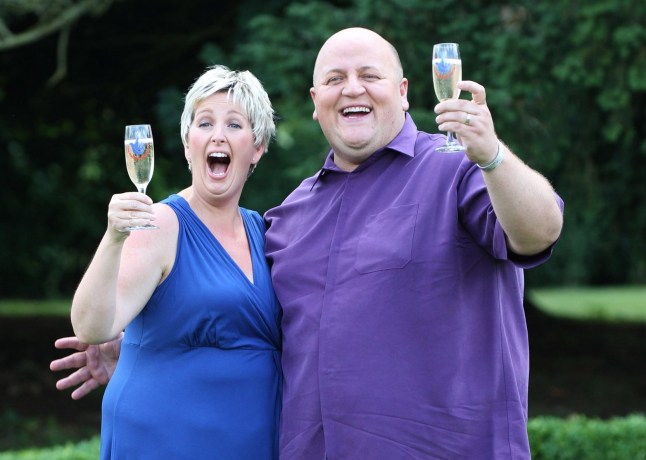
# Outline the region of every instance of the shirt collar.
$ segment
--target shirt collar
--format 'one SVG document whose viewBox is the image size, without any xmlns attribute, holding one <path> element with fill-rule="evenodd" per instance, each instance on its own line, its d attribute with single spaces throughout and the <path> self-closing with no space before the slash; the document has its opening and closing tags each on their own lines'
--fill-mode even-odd
<svg viewBox="0 0 646 460">
<path fill-rule="evenodd" d="M 388 144 L 382 149 L 378 151 L 378 152 L 390 149 L 411 157 L 414 157 L 415 147 L 417 136 L 417 128 L 409 113 L 407 111 L 405 117 L 405 122 L 399 134 Z"/>
<path fill-rule="evenodd" d="M 401 130 L 392 141 L 382 148 L 374 152 L 363 164 L 368 164 L 380 157 L 388 150 L 393 151 L 412 157 L 414 156 L 415 146 L 417 135 L 417 128 L 409 113 L 406 111 L 404 124 Z M 314 188 L 319 179 L 330 171 L 344 172 L 333 162 L 334 151 L 330 149 L 323 166 L 320 171 L 310 190 Z"/>
</svg>

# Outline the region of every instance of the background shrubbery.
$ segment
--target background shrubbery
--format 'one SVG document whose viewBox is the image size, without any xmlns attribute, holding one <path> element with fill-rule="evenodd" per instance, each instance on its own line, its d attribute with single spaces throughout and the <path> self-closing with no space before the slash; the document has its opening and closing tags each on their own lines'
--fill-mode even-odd
<svg viewBox="0 0 646 460">
<path fill-rule="evenodd" d="M 219 63 L 254 71 L 266 85 L 279 115 L 278 136 L 246 188 L 243 205 L 263 211 L 276 204 L 305 176 L 313 173 L 321 164 L 327 147 L 316 123 L 311 119 L 312 107 L 308 92 L 316 51 L 331 33 L 345 26 L 362 25 L 380 32 L 398 47 L 410 85 L 411 111 L 420 129 L 437 132 L 432 110 L 435 102 L 430 75 L 430 56 L 433 42 L 459 41 L 464 63 L 464 77 L 484 83 L 499 135 L 530 164 L 546 174 L 566 201 L 566 228 L 550 265 L 527 273 L 529 284 L 631 284 L 646 280 L 646 208 L 642 204 L 646 154 L 646 4 L 641 0 L 532 1 L 504 1 L 350 0 L 323 1 L 247 0 L 217 7 L 205 0 L 157 1 L 155 21 L 144 21 L 150 6 L 145 0 L 116 0 L 104 14 L 79 21 L 70 37 L 68 75 L 54 87 L 46 85 L 56 58 L 55 38 L 0 54 L 0 146 L 0 200 L 3 204 L 0 262 L 1 297 L 68 297 L 73 292 L 105 227 L 107 203 L 112 193 L 133 189 L 125 173 L 121 143 L 123 125 L 141 120 L 153 123 L 158 165 L 148 192 L 157 200 L 189 184 L 178 131 L 182 95 L 207 64 Z"/>
<path fill-rule="evenodd" d="M 484 83 L 499 136 L 529 163 L 548 177 L 566 202 L 564 233 L 549 264 L 527 272 L 527 286 L 570 285 L 643 284 L 646 279 L 646 208 L 642 204 L 646 159 L 646 4 L 640 0 L 533 1 L 367 0 L 243 0 L 221 4 L 206 0 L 157 0 L 155 21 L 147 20 L 151 3 L 146 0 L 114 0 L 106 11 L 79 21 L 71 31 L 65 77 L 56 84 L 47 84 L 56 66 L 58 44 L 54 35 L 28 46 L 0 50 L 0 201 L 3 205 L 0 232 L 0 299 L 70 299 L 106 225 L 106 207 L 112 193 L 134 189 L 125 172 L 122 149 L 123 126 L 135 122 L 151 122 L 156 142 L 156 171 L 148 193 L 157 200 L 189 184 L 178 128 L 183 93 L 207 65 L 218 63 L 251 70 L 264 82 L 278 113 L 278 135 L 244 192 L 243 205 L 263 211 L 279 203 L 300 181 L 319 167 L 328 148 L 317 124 L 311 119 L 312 105 L 308 93 L 316 51 L 328 36 L 340 28 L 360 25 L 381 33 L 398 48 L 409 83 L 410 109 L 419 128 L 436 133 L 433 110 L 435 101 L 430 74 L 430 56 L 433 43 L 452 40 L 461 44 L 465 78 Z M 535 459 L 644 459 L 646 432 L 642 415 L 612 419 L 531 417 L 529 428 Z M 610 337 L 587 328 L 595 339 L 582 349 L 572 323 L 566 323 L 541 355 L 548 333 L 534 317 L 529 317 L 534 370 L 542 365 L 543 376 L 533 374 L 534 389 L 579 402 L 578 375 L 598 375 Z M 608 395 L 606 386 L 612 382 L 614 394 L 629 387 L 621 407 L 644 409 L 630 398 L 643 394 L 643 375 L 636 364 L 629 384 L 609 379 L 618 375 L 612 364 L 633 363 L 638 353 L 617 355 L 605 372 L 603 384 L 593 377 L 580 385 L 593 388 L 588 394 Z M 60 443 L 65 434 L 48 418 L 34 422 L 14 412 L 2 412 L 2 434 L 27 445 L 26 437 L 41 434 L 40 442 Z M 0 453 L 0 459 L 96 459 L 99 439 L 84 444 L 15 453 Z M 0 19 L 14 31 L 35 20 L 29 15 L 11 17 L 6 14 L 39 2 L 0 2 Z M 564 349 L 576 354 L 565 363 L 582 371 L 562 380 L 551 358 Z M 9 355 L 0 364 L 15 365 L 17 346 L 4 336 Z M 22 337 L 44 335 L 30 324 L 14 331 Z M 617 405 L 597 400 L 604 412 Z M 9 382 L 21 390 L 26 382 Z"/>
<path fill-rule="evenodd" d="M 550 417 L 540 417 L 530 420 L 529 427 L 530 442 L 532 449 L 532 459 L 537 460 L 646 460 L 646 418 L 642 415 L 633 415 L 622 418 L 615 418 L 605 421 L 583 417 L 572 417 L 565 419 Z"/>
<path fill-rule="evenodd" d="M 98 436 L 89 440 L 78 443 L 68 443 L 63 445 L 50 448 L 32 449 L 0 453 L 0 460 L 95 460 L 99 457 L 100 439 Z"/>
<path fill-rule="evenodd" d="M 646 418 L 641 415 L 633 415 L 622 418 L 615 418 L 605 421 L 583 417 L 571 417 L 566 420 L 552 417 L 538 417 L 531 420 L 528 428 L 533 460 L 646 460 Z M 12 452 L 0 453 L 0 460 L 94 460 L 98 458 L 99 446 L 99 438 L 95 437 L 89 441 L 46 449 L 35 449 Z"/>
</svg>

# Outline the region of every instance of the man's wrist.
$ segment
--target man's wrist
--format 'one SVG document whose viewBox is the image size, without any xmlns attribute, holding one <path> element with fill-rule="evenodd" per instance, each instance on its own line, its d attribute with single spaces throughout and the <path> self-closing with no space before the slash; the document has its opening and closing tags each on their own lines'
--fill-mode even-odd
<svg viewBox="0 0 646 460">
<path fill-rule="evenodd" d="M 496 154 L 493 160 L 489 163 L 485 165 L 480 165 L 482 164 L 476 163 L 476 164 L 483 172 L 487 172 L 492 171 L 498 167 L 502 161 L 504 157 L 504 147 L 500 141 L 498 141 L 498 145 Z"/>
</svg>

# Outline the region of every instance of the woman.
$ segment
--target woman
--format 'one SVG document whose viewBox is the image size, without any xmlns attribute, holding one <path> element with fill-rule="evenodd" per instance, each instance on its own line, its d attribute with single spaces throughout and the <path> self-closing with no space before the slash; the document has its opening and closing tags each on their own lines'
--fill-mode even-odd
<svg viewBox="0 0 646 460">
<path fill-rule="evenodd" d="M 108 209 L 108 227 L 94 257 L 75 294 L 71 314 L 75 335 L 85 343 L 102 343 L 118 336 L 125 327 L 119 362 L 104 395 L 102 413 L 101 458 L 277 459 L 277 435 L 281 392 L 279 310 L 264 255 L 264 224 L 259 214 L 239 207 L 239 200 L 246 179 L 261 158 L 275 130 L 272 105 L 260 82 L 249 72 L 236 72 L 219 65 L 207 70 L 188 90 L 181 120 L 181 133 L 192 181 L 191 187 L 154 205 L 147 196 L 133 191 L 113 196 Z M 153 221 L 159 230 L 127 232 L 126 227 Z"/>
</svg>

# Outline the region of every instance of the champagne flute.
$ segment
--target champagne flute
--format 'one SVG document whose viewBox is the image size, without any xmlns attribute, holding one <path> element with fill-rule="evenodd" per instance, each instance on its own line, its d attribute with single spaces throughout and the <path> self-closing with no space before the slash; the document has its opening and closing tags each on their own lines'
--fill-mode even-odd
<svg viewBox="0 0 646 460">
<path fill-rule="evenodd" d="M 459 53 L 459 48 L 457 43 L 440 43 L 434 45 L 432 59 L 433 83 L 436 96 L 440 102 L 449 99 L 457 99 L 460 94 L 460 90 L 457 86 L 458 82 L 462 80 L 462 65 Z M 446 144 L 436 149 L 440 152 L 454 152 L 463 151 L 464 147 L 454 140 L 453 132 L 448 131 Z"/>
<path fill-rule="evenodd" d="M 146 193 L 146 189 L 152 177 L 154 169 L 154 147 L 151 128 L 150 124 L 126 125 L 124 143 L 126 164 L 129 177 L 140 193 Z M 157 229 L 157 226 L 150 224 L 141 225 L 126 227 L 127 231 L 147 229 Z"/>
</svg>

